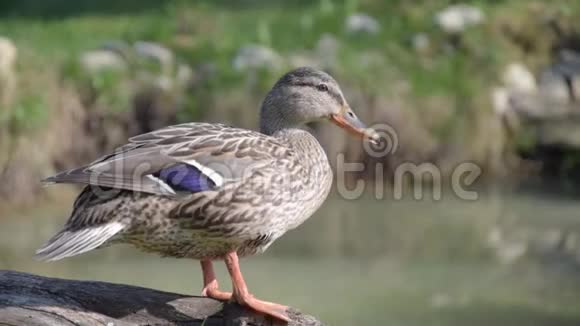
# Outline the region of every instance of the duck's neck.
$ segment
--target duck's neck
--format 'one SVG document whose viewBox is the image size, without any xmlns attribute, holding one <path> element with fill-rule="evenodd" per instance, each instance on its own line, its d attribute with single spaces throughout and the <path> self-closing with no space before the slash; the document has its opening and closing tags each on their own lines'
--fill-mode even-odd
<svg viewBox="0 0 580 326">
<path fill-rule="evenodd" d="M 272 136 L 284 143 L 290 148 L 294 154 L 289 157 L 292 174 L 291 179 L 296 181 L 293 184 L 298 190 L 301 202 L 300 217 L 293 223 L 289 223 L 289 229 L 294 228 L 301 224 L 304 220 L 317 210 L 327 197 L 330 191 L 332 183 L 333 175 L 328 158 L 322 147 L 316 138 L 307 130 L 296 128 L 287 128 L 275 132 Z"/>
<path fill-rule="evenodd" d="M 293 119 L 293 115 L 285 114 L 290 111 L 276 105 L 276 97 L 270 93 L 266 98 L 262 106 L 260 116 L 260 131 L 267 135 L 275 137 L 284 141 L 305 155 L 315 154 L 320 156 L 321 152 L 326 160 L 326 156 L 317 139 L 307 130 L 303 124 Z"/>
<path fill-rule="evenodd" d="M 272 136 L 285 143 L 295 151 L 299 155 L 301 164 L 315 170 L 321 169 L 326 171 L 330 169 L 327 156 L 319 142 L 313 134 L 304 128 L 287 128 L 275 132 Z"/>
<path fill-rule="evenodd" d="M 288 143 L 297 149 L 303 151 L 307 151 L 311 149 L 316 149 L 321 148 L 319 143 L 312 133 L 305 128 L 300 128 L 297 127 L 293 128 L 285 128 L 274 132 L 271 136 L 275 137 Z"/>
<path fill-rule="evenodd" d="M 287 129 L 292 129 L 298 127 L 288 122 L 288 119 L 284 117 L 281 110 L 266 110 L 263 108 L 261 112 L 260 121 L 260 131 L 267 135 L 273 135 L 278 132 Z"/>
<path fill-rule="evenodd" d="M 266 119 L 262 117 L 260 125 L 260 131 L 265 134 L 279 139 L 287 143 L 296 150 L 300 152 L 304 155 L 319 155 L 324 153 L 318 141 L 311 132 L 308 131 L 306 127 L 299 125 L 287 123 L 287 120 L 280 116 L 271 116 Z"/>
</svg>

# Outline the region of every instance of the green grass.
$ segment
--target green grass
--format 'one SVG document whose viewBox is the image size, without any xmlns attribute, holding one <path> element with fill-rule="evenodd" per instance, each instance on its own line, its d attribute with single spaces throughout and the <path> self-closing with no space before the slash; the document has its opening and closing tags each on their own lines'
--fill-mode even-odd
<svg viewBox="0 0 580 326">
<path fill-rule="evenodd" d="M 442 45 L 447 37 L 433 24 L 433 14 L 451 1 L 422 2 L 416 5 L 401 1 L 334 1 L 326 0 L 288 4 L 284 2 L 244 1 L 240 3 L 233 1 L 202 1 L 192 2 L 178 1 L 146 2 L 126 1 L 84 1 L 72 7 L 65 1 L 52 0 L 40 5 L 32 1 L 4 3 L 6 15 L 0 22 L 0 31 L 16 41 L 19 46 L 38 55 L 37 59 L 57 64 L 75 57 L 79 52 L 99 46 L 109 40 L 151 40 L 161 42 L 175 48 L 185 61 L 196 63 L 211 60 L 227 70 L 236 51 L 242 44 L 253 43 L 264 44 L 284 53 L 313 48 L 322 34 L 330 33 L 340 38 L 345 54 L 340 66 L 345 75 L 357 67 L 357 61 L 347 54 L 373 50 L 384 56 L 388 66 L 396 67 L 400 74 L 411 82 L 416 95 L 453 94 L 469 98 L 479 87 L 477 72 L 486 77 L 493 75 L 485 72 L 489 70 L 494 71 L 500 60 L 497 49 L 501 40 L 497 32 L 485 27 L 476 27 L 467 32 L 464 42 L 465 49 L 450 54 Z M 379 36 L 349 36 L 344 33 L 344 20 L 350 13 L 359 11 L 369 12 L 380 21 L 383 27 Z M 509 5 L 502 1 L 470 1 L 479 5 L 490 17 L 505 8 L 512 8 L 514 14 L 526 7 L 527 1 Z M 427 34 L 434 48 L 426 59 L 413 52 L 410 39 L 418 32 Z M 579 5 L 560 0 L 561 11 L 578 14 Z M 179 34 L 185 34 L 192 46 L 181 46 L 174 41 Z"/>
<path fill-rule="evenodd" d="M 466 30 L 457 49 L 450 48 L 449 37 L 436 26 L 433 19 L 435 12 L 454 2 L 450 0 L 412 2 L 363 0 L 273 1 L 244 0 L 198 1 L 169 0 L 165 1 L 106 0 L 97 2 L 84 0 L 72 6 L 65 0 L 48 0 L 41 3 L 27 0 L 3 2 L 0 6 L 0 32 L 16 42 L 20 52 L 18 69 L 26 79 L 51 70 L 73 84 L 79 84 L 79 74 L 70 74 L 70 65 L 75 62 L 81 52 L 98 47 L 109 41 L 119 40 L 130 43 L 139 40 L 155 41 L 170 47 L 182 62 L 195 66 L 205 63 L 215 64 L 217 73 L 203 87 L 187 97 L 183 111 L 177 114 L 181 119 L 188 120 L 202 116 L 205 110 L 211 109 L 210 97 L 220 97 L 234 89 L 250 94 L 252 99 L 263 92 L 281 72 L 265 72 L 253 93 L 247 90 L 247 76 L 232 69 L 232 60 L 240 46 L 250 43 L 267 45 L 285 56 L 313 49 L 322 35 L 330 32 L 340 41 L 340 54 L 332 72 L 340 80 L 358 89 L 370 97 L 388 93 L 392 84 L 403 81 L 409 85 L 409 94 L 393 94 L 403 99 L 407 106 L 421 113 L 434 98 L 445 98 L 452 113 L 441 118 L 430 130 L 435 137 L 444 140 L 461 135 L 460 139 L 478 138 L 477 120 L 489 113 L 489 88 L 497 84 L 505 63 L 522 60 L 534 69 L 549 62 L 549 43 L 553 36 L 537 16 L 554 14 L 571 29 L 580 16 L 580 2 L 559 0 L 548 3 L 527 1 L 466 1 L 480 7 L 486 15 L 486 23 Z M 383 27 L 378 35 L 348 35 L 344 28 L 346 17 L 355 12 L 367 12 L 378 20 Z M 526 53 L 507 36 L 507 29 L 516 31 L 522 37 L 537 43 L 535 52 Z M 430 39 L 430 48 L 421 54 L 412 47 L 412 38 L 420 32 Z M 127 102 L 121 94 L 106 94 L 105 106 L 124 106 Z M 26 86 L 19 96 L 24 97 L 41 92 L 45 87 L 33 81 Z M 101 81 L 101 92 L 106 93 L 115 88 L 115 80 L 106 78 Z M 380 59 L 378 63 L 361 65 L 361 57 L 370 53 Z"/>
</svg>

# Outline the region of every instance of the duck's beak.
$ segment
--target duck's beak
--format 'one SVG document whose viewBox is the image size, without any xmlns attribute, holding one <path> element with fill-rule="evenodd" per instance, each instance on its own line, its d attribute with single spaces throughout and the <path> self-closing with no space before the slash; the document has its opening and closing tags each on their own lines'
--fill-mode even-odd
<svg viewBox="0 0 580 326">
<path fill-rule="evenodd" d="M 364 123 L 363 124 L 349 107 L 345 107 L 339 114 L 333 114 L 330 116 L 330 120 L 337 125 L 342 128 L 346 130 L 352 134 L 375 143 L 379 143 L 379 135 L 372 129 L 366 127 Z"/>
</svg>

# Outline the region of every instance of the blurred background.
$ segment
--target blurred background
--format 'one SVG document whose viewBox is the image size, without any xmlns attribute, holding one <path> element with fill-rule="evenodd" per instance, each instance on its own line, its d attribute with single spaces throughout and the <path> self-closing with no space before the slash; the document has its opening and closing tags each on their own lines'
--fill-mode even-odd
<svg viewBox="0 0 580 326">
<path fill-rule="evenodd" d="M 33 262 L 32 253 L 64 224 L 78 188 L 66 186 L 43 188 L 38 180 L 55 172 L 84 164 L 124 143 L 128 137 L 181 121 L 213 121 L 256 129 L 260 102 L 275 80 L 292 67 L 307 65 L 323 68 L 339 81 L 352 107 L 368 124 L 387 123 L 397 132 L 398 150 L 376 158 L 366 154 L 359 142 L 332 126 L 313 126 L 334 165 L 339 152 L 350 162 L 364 162 L 365 170 L 345 175 L 349 185 L 364 179 L 369 186 L 361 198 L 346 201 L 334 190 L 324 207 L 300 228 L 277 241 L 266 254 L 241 262 L 250 287 L 258 297 L 294 306 L 333 325 L 580 325 L 580 17 L 580 2 L 568 0 L 539 1 L 361 0 L 274 1 L 82 0 L 3 0 L 0 4 L 0 267 L 50 276 L 118 282 L 192 294 L 201 291 L 201 274 L 196 261 L 165 259 L 142 254 L 129 247 L 116 246 L 55 263 Z M 411 181 L 400 200 L 392 196 L 393 172 L 403 162 L 432 163 L 440 169 L 445 181 L 460 162 L 475 162 L 484 172 L 470 188 L 479 194 L 476 201 L 464 201 L 445 189 L 442 200 L 414 199 Z M 219 267 L 223 287 L 228 285 L 226 269 Z M 377 184 L 385 195 L 377 200 Z"/>
</svg>

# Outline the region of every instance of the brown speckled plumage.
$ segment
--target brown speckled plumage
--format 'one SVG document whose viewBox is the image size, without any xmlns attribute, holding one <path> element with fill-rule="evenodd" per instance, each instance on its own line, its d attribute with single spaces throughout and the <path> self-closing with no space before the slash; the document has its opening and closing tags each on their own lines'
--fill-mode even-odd
<svg viewBox="0 0 580 326">
<path fill-rule="evenodd" d="M 326 155 L 316 139 L 300 126 L 307 122 L 324 119 L 332 115 L 349 113 L 354 123 L 359 123 L 349 109 L 337 84 L 328 74 L 309 68 L 299 68 L 282 77 L 265 99 L 261 113 L 261 132 L 240 129 L 221 124 L 189 123 L 168 127 L 131 138 L 128 144 L 86 166 L 61 173 L 44 181 L 50 183 L 78 183 L 87 185 L 76 200 L 70 219 L 62 230 L 37 252 L 37 258 L 48 260 L 56 260 L 115 243 L 129 243 L 140 249 L 165 256 L 201 259 L 219 259 L 232 250 L 243 256 L 262 252 L 288 230 L 297 227 L 315 212 L 326 198 L 332 184 L 332 174 Z M 201 170 L 215 185 L 193 193 L 170 186 L 159 178 L 158 171 L 176 164 L 188 164 Z"/>
<path fill-rule="evenodd" d="M 376 141 L 377 134 L 364 127 L 347 104 L 336 82 L 326 73 L 310 68 L 298 68 L 286 74 L 276 83 L 263 102 L 260 114 L 260 132 L 230 127 L 222 124 L 190 123 L 172 126 L 131 138 L 128 144 L 86 166 L 61 173 L 46 179 L 46 183 L 77 183 L 86 185 L 74 204 L 73 211 L 64 228 L 37 251 L 36 257 L 43 260 L 57 260 L 116 243 L 129 243 L 142 250 L 166 256 L 200 259 L 204 285 L 202 294 L 218 300 L 233 300 L 256 311 L 284 321 L 290 321 L 286 306 L 257 299 L 249 291 L 239 267 L 239 257 L 264 252 L 279 236 L 301 224 L 315 212 L 327 197 L 332 181 L 332 174 L 327 157 L 317 140 L 302 126 L 306 123 L 319 120 L 329 120 L 356 135 Z M 224 259 L 232 284 L 232 293 L 220 291 L 212 263 L 215 259 Z"/>
<path fill-rule="evenodd" d="M 143 250 L 173 257 L 201 258 L 218 258 L 236 248 L 241 256 L 262 252 L 285 231 L 299 225 L 316 210 L 325 198 L 330 188 L 332 176 L 326 157 L 315 139 L 308 132 L 300 130 L 291 134 L 301 134 L 301 143 L 306 145 L 303 152 L 313 159 L 304 159 L 293 150 L 292 140 L 279 139 L 275 142 L 262 142 L 274 150 L 270 156 L 253 149 L 252 156 L 261 156 L 245 177 L 224 182 L 222 188 L 184 195 L 174 196 L 112 188 L 98 188 L 93 185 L 86 186 L 75 202 L 73 212 L 63 232 L 97 228 L 105 224 L 115 222 L 122 224 L 124 228 L 99 246 L 104 246 L 113 243 L 130 243 Z M 198 124 L 191 124 L 192 129 L 200 128 Z M 225 127 L 225 132 L 237 129 Z M 230 146 L 225 141 L 222 146 Z M 261 136 L 268 140 L 269 136 Z"/>
</svg>

